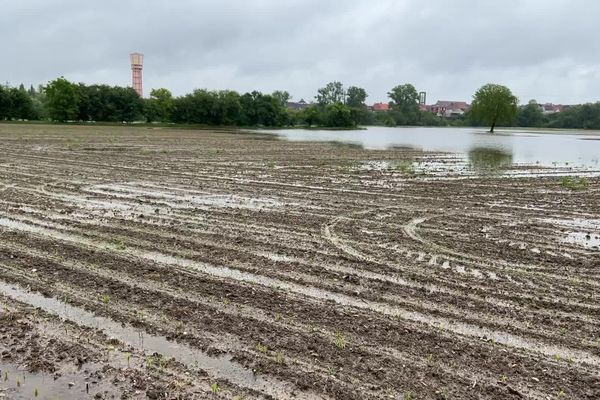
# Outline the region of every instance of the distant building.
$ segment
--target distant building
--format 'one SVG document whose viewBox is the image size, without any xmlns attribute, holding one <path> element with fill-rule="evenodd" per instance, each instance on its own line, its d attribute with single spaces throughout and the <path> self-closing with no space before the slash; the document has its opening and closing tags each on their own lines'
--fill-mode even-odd
<svg viewBox="0 0 600 400">
<path fill-rule="evenodd" d="M 390 108 L 389 103 L 376 103 L 370 108 L 375 112 L 385 112 L 390 110 Z"/>
<path fill-rule="evenodd" d="M 469 104 L 463 101 L 438 101 L 436 104 L 432 105 L 425 106 L 425 110 L 433 113 L 441 117 L 448 118 L 455 118 L 465 114 L 470 108 Z"/>
<path fill-rule="evenodd" d="M 561 105 L 555 105 L 551 103 L 547 103 L 539 106 L 541 108 L 543 113 L 546 114 L 553 114 L 563 112 L 565 108 L 565 106 Z"/>
<path fill-rule="evenodd" d="M 287 108 L 290 110 L 303 110 L 311 106 L 309 105 L 311 104 L 307 103 L 304 99 L 302 99 L 298 102 L 288 102 L 287 104 Z"/>
</svg>

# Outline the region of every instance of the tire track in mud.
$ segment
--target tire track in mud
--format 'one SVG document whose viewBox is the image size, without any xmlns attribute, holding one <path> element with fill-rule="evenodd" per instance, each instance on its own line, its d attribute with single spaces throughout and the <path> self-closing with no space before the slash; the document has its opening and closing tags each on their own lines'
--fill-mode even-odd
<svg viewBox="0 0 600 400">
<path fill-rule="evenodd" d="M 558 222 L 536 223 L 538 217 L 597 219 L 600 200 L 597 190 L 571 194 L 562 191 L 556 177 L 516 178 L 482 177 L 454 180 L 446 166 L 433 177 L 407 177 L 392 170 L 369 171 L 368 162 L 382 160 L 436 161 L 438 155 L 402 150 L 375 152 L 315 143 L 289 144 L 216 133 L 150 131 L 126 128 L 112 129 L 85 127 L 46 127 L 22 141 L 2 130 L 22 130 L 21 126 L 0 127 L 0 134 L 7 136 L 7 152 L 0 156 L 0 182 L 14 186 L 0 191 L 0 219 L 21 220 L 21 230 L 0 228 L 3 252 L 11 249 L 26 260 L 6 259 L 8 267 L 0 267 L 0 274 L 37 287 L 43 282 L 53 282 L 56 292 L 76 294 L 95 311 L 110 310 L 108 317 L 135 322 L 134 308 L 157 314 L 143 330 L 172 330 L 172 324 L 185 318 L 177 306 L 189 313 L 190 327 L 200 346 L 221 335 L 228 340 L 238 340 L 240 362 L 267 375 L 337 398 L 402 398 L 411 392 L 414 398 L 436 398 L 447 391 L 451 398 L 477 397 L 498 399 L 556 397 L 562 390 L 567 397 L 594 399 L 600 392 L 596 360 L 569 360 L 569 353 L 553 361 L 548 347 L 542 354 L 528 346 L 549 344 L 568 353 L 574 350 L 600 358 L 594 339 L 598 335 L 595 253 L 569 245 L 571 259 L 548 254 L 559 239 L 552 231 Z M 245 198 L 240 207 L 220 208 L 208 203 L 199 213 L 180 207 L 204 201 L 200 198 L 187 203 L 186 196 L 204 196 L 217 198 L 234 194 Z M 529 224 L 492 232 L 486 242 L 476 233 L 490 218 L 499 228 L 503 219 L 517 218 Z M 417 217 L 456 214 L 445 224 L 435 218 L 412 229 L 423 241 L 413 239 L 402 228 Z M 508 330 L 514 339 L 531 343 L 493 344 L 485 329 L 497 334 Z M 279 199 L 288 206 L 258 210 L 244 207 L 265 198 Z M 275 362 L 277 345 L 299 359 L 296 367 Z M 254 348 L 248 330 L 275 347 L 265 354 Z M 335 351 L 328 349 L 338 331 L 345 335 L 347 349 Z M 95 297 L 109 288 L 115 301 L 107 307 Z M 44 278 L 27 269 L 26 259 L 38 264 L 48 275 Z M 238 304 L 245 306 L 239 314 L 245 329 L 234 327 Z M 222 326 L 200 322 L 212 312 Z M 136 207 L 146 214 L 142 221 L 134 217 Z M 84 282 L 97 282 L 100 286 L 87 291 Z M 304 334 L 315 324 L 314 341 Z M 212 303 L 202 296 L 210 292 L 218 300 Z M 537 172 L 521 166 L 515 169 L 526 174 Z M 438 321 L 463 324 L 439 327 Z M 518 244 L 511 249 L 502 235 Z M 306 342 L 307 352 L 293 338 Z M 267 160 L 276 160 L 275 168 L 268 167 Z M 543 254 L 535 255 L 528 250 L 535 247 Z M 54 278 L 49 266 L 61 273 Z M 379 210 L 391 207 L 390 216 Z M 477 332 L 460 332 L 476 326 Z M 91 136 L 99 130 L 107 135 Z"/>
<path fill-rule="evenodd" d="M 359 276 L 371 278 L 375 278 L 376 279 L 380 277 L 369 276 L 364 274 L 358 273 Z M 337 269 L 338 272 L 342 272 L 349 273 L 353 271 L 351 271 L 346 269 L 346 270 L 338 268 Z M 431 310 L 430 311 L 436 308 L 430 305 L 430 306 L 427 307 Z M 389 279 L 383 279 L 388 281 L 392 281 L 395 279 L 391 279 L 387 278 Z M 420 303 L 421 309 L 424 305 L 421 301 Z M 401 305 L 403 303 L 406 303 L 405 299 L 404 301 L 401 301 Z M 309 280 L 308 282 L 310 283 L 311 281 Z M 315 283 L 314 280 L 313 283 Z"/>
<path fill-rule="evenodd" d="M 486 382 L 492 384 L 493 380 L 490 376 L 483 376 L 480 374 L 473 375 L 469 375 L 467 378 L 475 382 L 481 382 L 479 383 Z M 405 362 L 412 359 L 409 354 L 409 357 L 402 357 L 402 360 Z M 414 360 L 416 364 L 423 364 L 423 361 L 416 359 L 418 360 Z M 379 350 L 369 350 L 369 354 L 373 354 Z M 72 291 L 68 291 L 70 297 L 73 293 Z M 456 371 L 453 371 L 453 375 L 456 375 Z M 462 376 L 466 376 L 465 374 L 459 374 Z M 452 371 L 452 369 L 447 369 L 445 370 Z M 430 364 L 429 360 L 426 364 Z M 411 361 L 411 365 L 415 366 Z M 382 352 L 385 354 L 385 351 Z"/>
<path fill-rule="evenodd" d="M 351 269 L 334 265 L 324 265 L 320 263 L 320 267 L 328 270 L 346 274 L 352 274 L 361 278 L 385 282 L 407 286 L 423 288 L 423 286 L 416 286 L 413 284 L 401 279 L 396 275 L 391 276 L 358 271 Z M 239 251 L 254 256 L 264 257 L 266 255 L 250 251 L 244 247 L 219 244 L 214 244 L 224 249 L 229 249 L 233 251 Z M 140 233 L 142 235 L 149 235 L 149 238 L 153 236 L 151 232 L 145 230 L 139 231 L 136 228 L 128 227 L 125 233 L 131 236 L 131 233 L 136 232 Z M 78 228 L 77 232 L 85 231 L 89 229 L 85 226 L 82 228 Z M 98 236 L 102 240 L 108 240 L 107 236 Z M 135 245 L 139 247 L 141 245 L 148 248 L 148 246 L 144 246 L 140 243 L 135 243 Z M 288 257 L 283 259 L 283 261 L 288 261 L 292 260 Z M 185 256 L 185 252 L 179 252 L 180 255 Z M 304 274 L 306 282 L 315 282 L 308 279 L 307 281 Z M 182 246 L 182 243 L 178 241 L 178 246 Z M 122 236 L 123 240 L 127 240 L 125 236 Z M 204 245 L 204 241 L 197 243 Z M 312 264 L 305 264 L 310 266 Z"/>
<path fill-rule="evenodd" d="M 398 317 L 409 321 L 423 323 L 433 326 L 442 326 L 453 333 L 477 338 L 486 337 L 492 338 L 496 342 L 507 346 L 541 353 L 549 357 L 559 356 L 566 359 L 570 357 L 574 362 L 600 366 L 600 357 L 584 351 L 565 348 L 548 344 L 543 344 L 504 332 L 491 330 L 445 318 L 432 318 L 425 314 L 400 308 L 384 303 L 367 300 L 278 279 L 272 278 L 222 266 L 211 265 L 155 252 L 129 248 L 125 250 L 128 255 L 151 262 L 190 269 L 215 277 L 268 287 L 276 287 L 300 295 L 323 301 L 333 301 L 341 306 L 348 306 L 375 312 L 393 317 Z M 49 237 L 77 244 L 81 244 L 100 249 L 111 247 L 109 242 L 100 243 L 88 240 L 73 234 L 60 233 L 52 229 L 34 226 L 21 222 L 0 217 L 0 226 L 11 229 Z"/>
</svg>

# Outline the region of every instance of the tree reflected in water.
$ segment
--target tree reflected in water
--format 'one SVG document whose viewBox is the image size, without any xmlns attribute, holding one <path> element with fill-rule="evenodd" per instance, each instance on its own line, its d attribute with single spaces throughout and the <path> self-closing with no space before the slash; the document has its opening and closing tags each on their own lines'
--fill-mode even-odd
<svg viewBox="0 0 600 400">
<path fill-rule="evenodd" d="M 479 147 L 475 147 L 469 151 L 468 156 L 471 167 L 476 171 L 480 173 L 498 173 L 508 167 L 512 166 L 513 162 L 513 154 L 505 151 L 493 148 Z"/>
</svg>

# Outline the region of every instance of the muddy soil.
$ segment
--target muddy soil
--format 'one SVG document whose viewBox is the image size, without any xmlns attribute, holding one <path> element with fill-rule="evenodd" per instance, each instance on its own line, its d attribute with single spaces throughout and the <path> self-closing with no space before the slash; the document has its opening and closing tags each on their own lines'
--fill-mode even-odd
<svg viewBox="0 0 600 400">
<path fill-rule="evenodd" d="M 203 131 L 117 127 L 0 125 L 0 338 L 0 398 L 39 399 L 233 399 L 600 399 L 600 180 L 592 174 L 586 191 L 570 191 L 559 184 L 562 170 L 540 175 L 538 166 L 512 165 L 519 174 L 465 172 L 466 165 L 456 156 L 400 148 L 376 152 L 337 143 L 285 142 L 268 135 L 224 130 Z M 403 166 L 412 163 L 421 166 L 416 172 Z"/>
</svg>

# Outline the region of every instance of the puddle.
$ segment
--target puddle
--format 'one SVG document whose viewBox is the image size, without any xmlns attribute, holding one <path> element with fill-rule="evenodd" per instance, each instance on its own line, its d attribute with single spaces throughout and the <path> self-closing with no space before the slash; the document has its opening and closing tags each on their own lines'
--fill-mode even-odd
<svg viewBox="0 0 600 400">
<path fill-rule="evenodd" d="M 571 230 L 571 232 L 564 233 L 564 229 L 560 241 L 562 243 L 575 245 L 587 249 L 596 250 L 600 250 L 600 219 L 594 219 L 574 218 L 570 219 L 544 218 L 539 220 L 541 222 L 565 229 Z M 568 253 L 564 253 L 565 257 L 572 258 Z"/>
<path fill-rule="evenodd" d="M 231 194 L 218 194 L 190 191 L 184 191 L 180 189 L 168 190 L 161 190 L 160 188 L 139 186 L 134 183 L 130 184 L 109 184 L 97 185 L 84 189 L 86 192 L 98 195 L 108 195 L 120 198 L 139 200 L 157 200 L 165 202 L 172 208 L 208 208 L 213 207 L 228 208 L 259 209 L 284 206 L 283 204 L 273 199 L 244 197 Z"/>
<path fill-rule="evenodd" d="M 146 254 L 157 262 L 191 268 L 215 276 L 268 286 L 281 290 L 287 290 L 294 293 L 321 300 L 332 301 L 341 305 L 374 311 L 382 314 L 400 318 L 410 321 L 424 323 L 432 326 L 441 327 L 452 332 L 472 337 L 485 338 L 512 347 L 538 352 L 550 357 L 559 356 L 564 359 L 571 359 L 575 362 L 586 363 L 594 365 L 600 365 L 600 357 L 583 351 L 551 345 L 531 340 L 505 332 L 498 331 L 443 318 L 436 318 L 417 312 L 405 310 L 388 304 L 370 301 L 360 298 L 319 289 L 314 287 L 306 286 L 270 278 L 224 267 L 208 265 L 157 253 L 153 255 Z"/>
<path fill-rule="evenodd" d="M 600 365 L 600 357 L 587 352 L 548 344 L 507 333 L 443 318 L 437 318 L 419 312 L 406 310 L 389 304 L 370 301 L 360 298 L 268 277 L 226 267 L 202 263 L 157 252 L 151 252 L 130 247 L 126 252 L 133 256 L 158 263 L 192 269 L 215 277 L 256 284 L 278 290 L 284 290 L 322 301 L 332 301 L 338 304 L 376 312 L 382 314 L 445 329 L 452 332 L 471 337 L 493 339 L 498 343 L 513 347 L 541 353 L 549 357 L 559 356 L 564 359 L 571 359 L 575 362 Z M 273 382 L 268 382 L 257 377 L 242 367 L 224 358 L 210 357 L 186 346 L 170 342 L 163 337 L 145 336 L 144 348 L 172 357 L 189 364 L 202 360 L 202 368 L 241 386 L 247 386 L 274 389 Z M 47 299 L 39 295 L 12 289 L 6 285 L 0 285 L 0 292 L 7 290 L 23 299 L 17 299 L 44 308 L 48 307 L 63 318 L 73 319 L 72 314 L 94 328 L 100 326 L 99 321 L 105 322 L 107 328 L 115 331 L 108 333 L 118 338 L 126 338 L 134 345 L 139 344 L 138 331 L 132 328 L 123 328 L 111 320 L 97 317 L 92 314 L 70 306 L 53 299 Z M 27 232 L 41 233 L 39 227 L 13 221 L 6 218 L 0 218 L 0 224 Z M 81 243 L 81 238 L 76 235 L 61 234 L 61 239 L 72 242 Z M 55 232 L 49 229 L 43 229 L 45 234 L 56 238 Z M 426 218 L 421 218 L 413 221 L 410 227 L 414 227 Z M 101 242 L 90 245 L 102 248 Z"/>
<path fill-rule="evenodd" d="M 511 154 L 511 163 L 550 166 L 557 165 L 580 166 L 599 169 L 600 140 L 583 140 L 586 139 L 598 139 L 598 136 L 582 130 L 568 131 L 527 131 L 516 129 L 504 129 L 491 134 L 480 128 L 454 128 L 450 127 L 436 128 L 401 127 L 395 128 L 369 127 L 363 130 L 341 131 L 286 129 L 269 132 L 291 141 L 335 141 L 358 144 L 367 149 L 383 150 L 398 147 L 417 149 L 427 151 L 457 153 L 467 155 L 470 150 L 478 148 L 496 149 L 506 154 Z"/>
<path fill-rule="evenodd" d="M 81 375 L 63 373 L 56 381 L 52 375 L 44 373 L 30 373 L 12 364 L 8 364 L 0 362 L 0 399 L 29 400 L 33 399 L 46 400 L 53 400 L 58 399 L 65 400 L 70 399 L 74 400 L 86 397 L 86 390 L 85 385 L 81 381 Z M 98 391 L 98 386 L 90 387 L 90 390 Z M 70 387 L 69 383 L 76 383 Z"/>
<path fill-rule="evenodd" d="M 565 237 L 561 240 L 561 242 L 570 244 L 574 244 L 587 249 L 596 250 L 600 250 L 600 234 L 591 232 L 571 232 Z"/>
<path fill-rule="evenodd" d="M 581 218 L 563 219 L 544 218 L 539 221 L 543 222 L 569 228 L 576 228 L 580 230 L 595 230 L 600 231 L 600 219 L 585 219 Z"/>
<path fill-rule="evenodd" d="M 17 286 L 0 282 L 0 293 L 15 300 L 26 303 L 58 316 L 62 319 L 72 321 L 80 325 L 101 330 L 106 334 L 140 350 L 144 350 L 147 354 L 158 353 L 166 357 L 175 359 L 193 368 L 198 368 L 205 371 L 214 378 L 225 379 L 234 384 L 244 387 L 253 388 L 280 398 L 282 394 L 291 392 L 291 388 L 285 384 L 257 376 L 251 371 L 239 364 L 231 361 L 232 356 L 228 355 L 217 357 L 210 356 L 203 352 L 180 343 L 169 341 L 164 337 L 147 334 L 146 332 L 124 324 L 118 323 L 108 318 L 97 316 L 90 312 L 70 305 L 54 298 L 47 298 L 37 293 L 27 291 Z"/>
</svg>

